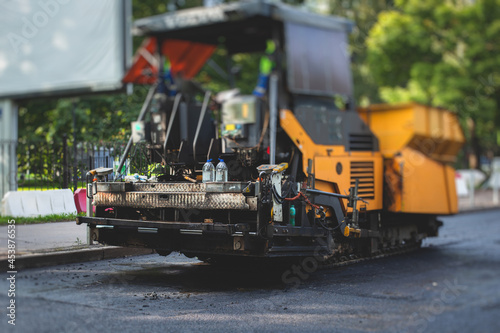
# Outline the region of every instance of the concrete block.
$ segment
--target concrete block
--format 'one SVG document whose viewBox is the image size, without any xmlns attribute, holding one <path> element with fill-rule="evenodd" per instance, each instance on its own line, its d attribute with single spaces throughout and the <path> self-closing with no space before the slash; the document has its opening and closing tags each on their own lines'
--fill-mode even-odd
<svg viewBox="0 0 500 333">
<path fill-rule="evenodd" d="M 58 196 L 59 194 L 63 197 L 65 211 L 63 212 L 66 214 L 76 214 L 77 212 L 76 206 L 73 197 L 73 192 L 69 189 L 63 189 L 61 190 L 57 190 L 58 192 Z"/>
<path fill-rule="evenodd" d="M 22 203 L 20 197 L 20 192 L 18 192 L 8 191 L 4 196 L 2 200 L 2 207 L 1 214 L 4 216 L 23 216 L 24 212 Z"/>
<path fill-rule="evenodd" d="M 44 216 L 53 214 L 51 202 L 51 191 L 34 191 L 36 196 L 37 208 L 37 215 L 39 215 Z M 23 202 L 24 204 L 24 199 Z"/>
<path fill-rule="evenodd" d="M 45 191 L 50 193 L 50 198 L 52 209 L 52 214 L 62 214 L 66 213 L 65 205 L 64 194 L 62 193 L 58 190 L 52 190 L 48 191 Z"/>
<path fill-rule="evenodd" d="M 64 189 L 63 190 L 31 191 L 8 192 L 2 200 L 2 215 L 7 215 L 17 217 L 30 217 L 42 215 L 43 216 L 53 214 L 76 214 L 77 212 L 72 191 L 68 189 Z"/>
<path fill-rule="evenodd" d="M 458 176 L 458 173 L 455 179 L 455 182 L 457 194 L 460 197 L 468 196 L 469 195 L 469 191 L 467 185 L 467 184 L 464 178 Z"/>
<path fill-rule="evenodd" d="M 466 183 L 466 185 L 469 189 L 471 187 L 471 183 L 473 183 L 474 188 L 475 187 L 481 184 L 486 178 L 485 174 L 479 170 L 473 169 L 459 169 L 461 170 L 456 170 L 456 174 L 458 174 L 460 178 L 463 178 Z"/>
<path fill-rule="evenodd" d="M 20 195 L 19 200 L 20 198 L 23 209 L 22 215 L 15 215 L 13 216 L 34 217 L 40 215 L 38 211 L 37 198 L 37 192 L 40 192 L 38 191 L 22 191 L 17 193 L 21 194 Z"/>
<path fill-rule="evenodd" d="M 60 189 L 58 190 L 49 190 L 44 192 L 48 198 L 50 198 L 52 214 L 76 214 L 76 209 L 73 198 L 73 192 L 69 189 Z"/>
</svg>

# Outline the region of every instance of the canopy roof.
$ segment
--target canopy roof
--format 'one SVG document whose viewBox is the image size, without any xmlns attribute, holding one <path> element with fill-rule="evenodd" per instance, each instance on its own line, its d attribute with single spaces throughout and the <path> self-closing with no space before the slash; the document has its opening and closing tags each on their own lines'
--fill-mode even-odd
<svg viewBox="0 0 500 333">
<path fill-rule="evenodd" d="M 346 32 L 350 32 L 353 25 L 352 21 L 342 18 L 317 14 L 281 3 L 270 2 L 265 0 L 254 0 L 230 3 L 212 7 L 201 7 L 166 13 L 137 20 L 134 25 L 134 35 L 150 35 L 173 39 L 190 40 L 210 44 L 218 44 L 223 42 L 227 45 L 247 43 L 261 39 L 270 38 L 273 25 L 285 23 L 295 23 L 323 29 Z"/>
<path fill-rule="evenodd" d="M 175 75 L 180 73 L 184 78 L 191 78 L 198 72 L 214 50 L 215 46 L 224 45 L 229 54 L 265 51 L 266 41 L 278 37 L 283 41 L 282 50 L 286 53 L 288 88 L 292 93 L 309 95 L 330 96 L 337 94 L 348 96 L 352 95 L 352 82 L 347 35 L 352 29 L 354 23 L 344 18 L 317 14 L 281 3 L 271 2 L 267 0 L 252 0 L 224 4 L 213 7 L 200 7 L 162 14 L 137 20 L 134 25 L 134 34 L 154 37 L 161 46 L 162 53 L 168 57 L 172 64 L 171 72 Z M 145 58 L 140 60 L 143 64 L 135 64 L 134 74 L 127 75 L 125 82 L 153 82 L 153 77 L 143 77 L 144 73 L 158 74 L 158 69 Z M 151 44 L 149 52 L 155 52 Z"/>
</svg>

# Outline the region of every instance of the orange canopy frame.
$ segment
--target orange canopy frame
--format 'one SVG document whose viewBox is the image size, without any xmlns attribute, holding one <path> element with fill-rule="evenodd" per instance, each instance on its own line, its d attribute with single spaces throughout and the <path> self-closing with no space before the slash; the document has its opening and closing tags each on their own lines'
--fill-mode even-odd
<svg viewBox="0 0 500 333">
<path fill-rule="evenodd" d="M 171 68 L 171 74 L 174 78 L 179 76 L 185 79 L 191 79 L 199 72 L 205 63 L 211 56 L 215 49 L 214 45 L 205 44 L 179 40 L 164 40 L 161 49 L 163 55 L 169 59 Z M 157 51 L 157 41 L 155 37 L 151 37 L 145 40 L 134 56 L 134 60 L 133 64 L 122 80 L 124 83 L 145 84 L 153 84 L 157 81 L 159 70 L 158 58 L 154 56 Z"/>
</svg>

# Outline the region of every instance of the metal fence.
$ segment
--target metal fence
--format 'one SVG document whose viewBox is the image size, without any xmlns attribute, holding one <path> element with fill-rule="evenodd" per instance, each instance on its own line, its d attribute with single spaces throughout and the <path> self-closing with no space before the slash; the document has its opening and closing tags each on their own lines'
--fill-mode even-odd
<svg viewBox="0 0 500 333">
<path fill-rule="evenodd" d="M 74 191 L 79 188 L 85 188 L 85 178 L 87 171 L 100 167 L 113 168 L 114 172 L 108 176 L 109 181 L 115 178 L 120 159 L 126 147 L 126 141 L 101 142 L 80 142 L 74 143 L 65 136 L 49 143 L 43 141 L 35 142 L 27 142 L 22 139 L 18 141 L 0 141 L 0 199 L 8 191 L 63 189 L 68 188 Z M 126 161 L 119 174 L 124 175 L 137 173 L 149 176 L 151 167 L 147 144 L 143 142 L 134 145 L 127 156 Z"/>
<path fill-rule="evenodd" d="M 125 146 L 124 142 L 101 142 L 95 143 L 85 142 L 71 143 L 65 136 L 61 140 L 48 143 L 44 142 L 17 142 L 17 186 L 18 190 L 36 190 L 70 188 L 74 191 L 78 188 L 85 187 L 85 176 L 87 171 L 99 167 L 104 167 L 115 168 L 122 152 Z"/>
</svg>

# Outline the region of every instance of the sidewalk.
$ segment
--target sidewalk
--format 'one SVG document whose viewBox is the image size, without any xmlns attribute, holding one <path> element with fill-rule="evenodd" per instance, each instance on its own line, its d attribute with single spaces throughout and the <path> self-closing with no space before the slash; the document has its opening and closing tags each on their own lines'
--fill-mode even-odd
<svg viewBox="0 0 500 333">
<path fill-rule="evenodd" d="M 85 225 L 76 225 L 76 221 L 66 222 L 22 225 L 16 225 L 16 235 L 15 239 L 16 251 L 16 269 L 38 267 L 87 261 L 99 260 L 136 255 L 150 254 L 155 252 L 149 249 L 132 248 L 98 245 L 87 245 L 87 231 Z M 491 190 L 480 190 L 475 193 L 474 205 L 470 205 L 470 197 L 459 197 L 459 212 L 463 213 L 487 209 L 500 208 L 500 205 L 494 205 Z M 8 239 L 8 226 L 0 226 L 0 270 L 7 271 Z"/>
<path fill-rule="evenodd" d="M 86 244 L 86 226 L 78 226 L 74 222 L 64 222 L 20 225 L 16 225 L 15 242 L 16 240 L 16 256 L 19 256 L 38 253 L 51 252 L 81 247 Z M 0 244 L 7 244 L 7 226 L 0 226 Z M 7 247 L 3 245 L 0 249 L 0 257 L 7 255 Z"/>
<path fill-rule="evenodd" d="M 15 225 L 15 245 L 16 269 L 38 267 L 88 261 L 108 259 L 135 255 L 150 254 L 154 252 L 150 249 L 130 248 L 125 248 L 113 246 L 95 245 L 87 245 L 87 231 L 85 225 L 76 225 L 75 221 L 63 222 L 37 224 Z M 8 261 L 8 226 L 4 225 L 0 227 L 0 269 L 6 272 Z"/>
<path fill-rule="evenodd" d="M 495 204 L 493 201 L 493 192 L 490 188 L 485 190 L 476 190 L 474 194 L 474 200 L 471 205 L 471 200 L 469 196 L 461 197 L 458 198 L 458 202 L 459 212 L 477 211 L 480 210 L 489 209 L 500 208 L 500 204 Z"/>
</svg>

